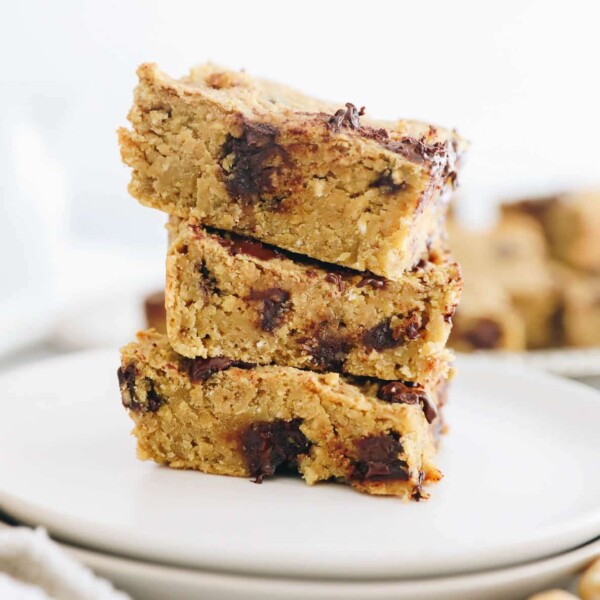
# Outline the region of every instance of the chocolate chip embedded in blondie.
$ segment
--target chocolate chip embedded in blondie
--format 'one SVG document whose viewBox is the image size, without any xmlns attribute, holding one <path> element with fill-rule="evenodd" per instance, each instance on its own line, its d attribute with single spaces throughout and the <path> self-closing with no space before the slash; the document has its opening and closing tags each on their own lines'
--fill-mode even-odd
<svg viewBox="0 0 600 600">
<path fill-rule="evenodd" d="M 476 293 L 480 300 L 487 290 L 499 285 L 508 295 L 513 306 L 525 322 L 527 348 L 549 347 L 555 343 L 555 328 L 556 314 L 559 307 L 559 293 L 551 270 L 544 236 L 538 224 L 531 217 L 520 215 L 506 215 L 500 222 L 490 229 L 474 231 L 453 223 L 449 227 L 450 244 L 462 266 L 467 294 L 470 287 L 479 287 Z M 489 285 L 491 278 L 496 284 Z M 481 282 L 487 282 L 483 288 Z"/>
<path fill-rule="evenodd" d="M 233 359 L 263 364 L 276 364 L 320 371 L 335 371 L 392 380 L 401 379 L 423 382 L 439 378 L 447 367 L 448 355 L 445 345 L 451 329 L 451 317 L 459 300 L 462 284 L 459 265 L 445 253 L 433 254 L 395 282 L 367 273 L 360 273 L 322 263 L 231 234 L 203 229 L 194 219 L 178 225 L 172 221 L 173 237 L 167 260 L 166 303 L 169 339 L 176 352 L 189 357 L 207 357 L 225 355 Z"/>
<path fill-rule="evenodd" d="M 489 274 L 487 278 L 483 276 L 474 281 L 472 286 L 467 283 L 460 305 L 454 318 L 454 325 L 450 338 L 449 345 L 454 349 L 460 351 L 492 350 L 523 351 L 526 347 L 525 322 L 512 305 L 510 297 L 493 278 L 493 274 Z"/>
<path fill-rule="evenodd" d="M 505 215 L 514 214 L 526 214 L 537 219 L 544 229 L 552 256 L 576 268 L 593 272 L 600 273 L 600 192 L 591 190 L 558 195 L 551 197 L 525 200 L 504 204 L 501 209 Z"/>
<path fill-rule="evenodd" d="M 149 63 L 138 68 L 139 81 L 129 118 L 132 130 L 119 130 L 122 158 L 133 170 L 130 193 L 143 203 L 179 217 L 197 216 L 209 226 L 242 234 L 316 259 L 396 279 L 419 262 L 432 238 L 436 237 L 466 144 L 454 133 L 429 125 L 411 121 L 388 122 L 368 121 L 350 102 L 341 108 L 306 97 L 286 87 L 208 64 L 194 69 L 188 77 L 175 81 Z"/>
<path fill-rule="evenodd" d="M 331 373 L 319 374 L 287 367 L 254 365 L 224 358 L 186 359 L 172 351 L 166 337 L 150 331 L 138 334 L 138 340 L 122 349 L 122 363 L 118 373 L 123 402 L 135 424 L 133 433 L 138 439 L 138 457 L 178 468 L 195 469 L 210 473 L 256 478 L 257 482 L 285 468 L 298 470 L 309 484 L 334 478 L 345 481 L 362 492 L 419 499 L 427 496 L 422 484 L 438 481 L 442 475 L 434 463 L 439 404 L 443 401 L 445 382 L 429 389 L 405 383 L 352 378 Z"/>
</svg>

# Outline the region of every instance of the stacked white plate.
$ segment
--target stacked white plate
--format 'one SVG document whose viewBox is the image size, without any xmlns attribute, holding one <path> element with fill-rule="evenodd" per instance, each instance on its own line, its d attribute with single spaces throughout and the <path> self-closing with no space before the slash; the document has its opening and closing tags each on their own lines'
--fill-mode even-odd
<svg viewBox="0 0 600 600">
<path fill-rule="evenodd" d="M 340 485 L 324 484 L 310 488 L 295 478 L 279 478 L 257 485 L 245 480 L 171 470 L 136 461 L 130 422 L 121 406 L 116 379 L 119 353 L 102 350 L 52 359 L 4 374 L 0 379 L 0 508 L 24 523 L 42 525 L 85 563 L 137 597 L 150 598 L 453 598 L 518 598 L 563 580 L 600 552 L 600 484 L 598 469 L 600 454 L 600 394 L 589 387 L 489 359 L 461 358 L 447 411 L 450 430 L 443 440 L 438 462 L 446 476 L 427 502 L 404 504 L 392 498 L 372 498 Z"/>
</svg>

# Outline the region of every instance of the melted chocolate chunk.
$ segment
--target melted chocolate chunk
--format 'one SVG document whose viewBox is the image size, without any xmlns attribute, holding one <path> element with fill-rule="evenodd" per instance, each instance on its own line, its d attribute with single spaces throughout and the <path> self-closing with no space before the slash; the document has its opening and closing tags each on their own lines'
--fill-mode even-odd
<svg viewBox="0 0 600 600">
<path fill-rule="evenodd" d="M 340 292 L 344 291 L 345 287 L 345 283 L 343 278 L 341 274 L 332 272 L 329 272 L 325 277 L 325 281 L 333 284 L 337 287 Z"/>
<path fill-rule="evenodd" d="M 373 349 L 377 351 L 394 348 L 399 346 L 404 342 L 404 338 L 396 329 L 391 327 L 391 319 L 388 318 L 372 328 L 364 332 L 362 337 L 363 344 L 369 349 Z"/>
<path fill-rule="evenodd" d="M 359 117 L 365 114 L 365 107 L 361 107 L 359 111 L 353 103 L 345 103 L 346 109 L 340 108 L 327 122 L 331 131 L 335 133 L 341 133 L 342 128 L 346 127 L 355 130 L 360 129 L 360 119 Z"/>
<path fill-rule="evenodd" d="M 283 165 L 288 162 L 287 152 L 276 141 L 278 131 L 273 125 L 262 123 L 255 123 L 244 121 L 242 125 L 242 134 L 239 139 L 230 135 L 223 147 L 223 158 L 233 155 L 233 160 L 230 171 L 225 174 L 225 183 L 229 193 L 234 199 L 246 199 L 266 193 L 274 192 L 273 178 L 279 173 Z"/>
<path fill-rule="evenodd" d="M 232 255 L 245 254 L 261 260 L 269 260 L 284 257 L 283 253 L 271 247 L 260 242 L 232 234 L 227 238 L 215 234 L 216 239 L 220 245 L 228 249 Z"/>
<path fill-rule="evenodd" d="M 358 288 L 361 288 L 367 285 L 374 289 L 382 289 L 386 287 L 388 283 L 388 280 L 382 277 L 373 274 L 368 272 L 363 275 L 363 276 L 357 285 Z"/>
<path fill-rule="evenodd" d="M 281 324 L 283 314 L 287 309 L 289 305 L 290 296 L 289 292 L 280 288 L 271 288 L 264 290 L 252 290 L 248 298 L 250 300 L 257 300 L 263 302 L 261 321 L 260 325 L 262 330 L 267 332 L 271 332 Z"/>
<path fill-rule="evenodd" d="M 164 403 L 164 399 L 158 395 L 155 389 L 153 381 L 149 381 L 149 388 L 146 395 L 146 408 L 147 412 L 156 412 Z"/>
<path fill-rule="evenodd" d="M 429 144 L 423 139 L 418 139 L 408 136 L 397 140 L 388 140 L 383 145 L 388 149 L 403 156 L 412 162 L 419 164 L 436 163 L 448 160 L 448 148 L 446 143 L 442 142 L 437 142 L 433 144 Z"/>
<path fill-rule="evenodd" d="M 250 424 L 241 434 L 241 441 L 249 470 L 256 483 L 262 483 L 263 477 L 274 475 L 277 470 L 286 467 L 296 469 L 298 456 L 305 454 L 309 451 L 311 444 L 300 429 L 303 420 L 297 418 L 290 421 L 279 419 L 269 422 L 258 422 Z"/>
<path fill-rule="evenodd" d="M 416 340 L 419 335 L 420 329 L 419 324 L 415 321 L 411 321 L 408 325 L 405 330 L 405 337 L 409 340 Z"/>
<path fill-rule="evenodd" d="M 358 459 L 354 464 L 353 477 L 361 481 L 369 481 L 373 482 L 394 480 L 409 481 L 408 464 L 397 456 L 404 451 L 397 432 L 389 432 L 391 433 L 365 437 L 356 441 L 356 445 L 358 452 Z"/>
<path fill-rule="evenodd" d="M 254 367 L 253 364 L 240 361 L 235 361 L 226 357 L 214 357 L 212 358 L 201 358 L 189 359 L 187 369 L 188 375 L 192 383 L 198 383 L 207 380 L 216 373 L 234 367 L 245 369 L 250 369 Z"/>
<path fill-rule="evenodd" d="M 403 181 L 399 183 L 395 182 L 390 171 L 386 170 L 378 176 L 376 180 L 372 183 L 370 185 L 371 188 L 384 188 L 388 194 L 392 194 L 396 192 L 405 190 L 408 186 L 406 182 Z"/>
<path fill-rule="evenodd" d="M 378 398 L 391 403 L 399 403 L 413 405 L 420 403 L 422 407 L 427 422 L 431 424 L 437 416 L 437 409 L 426 393 L 424 389 L 412 382 L 394 381 L 389 383 L 381 385 L 377 393 Z"/>
<path fill-rule="evenodd" d="M 316 333 L 314 337 L 308 338 L 303 338 L 299 340 L 303 347 L 312 357 L 315 365 L 319 370 L 339 372 L 343 370 L 344 363 L 347 356 L 352 347 L 350 340 L 346 337 L 337 333 L 328 331 L 321 330 Z"/>
<path fill-rule="evenodd" d="M 420 396 L 422 406 L 427 422 L 431 424 L 436 418 L 438 414 L 437 407 L 436 409 L 435 405 L 427 395 Z"/>
<path fill-rule="evenodd" d="M 119 385 L 122 393 L 122 399 L 124 406 L 135 401 L 135 388 L 136 370 L 135 365 L 131 364 L 124 367 L 119 367 L 117 373 Z"/>
<path fill-rule="evenodd" d="M 145 399 L 141 397 L 136 388 L 136 370 L 134 365 L 129 365 L 124 368 L 119 368 L 117 372 L 119 384 L 121 391 L 122 402 L 125 407 L 136 412 L 156 412 L 165 402 L 163 398 L 156 392 L 153 381 L 147 378 L 144 379 L 141 388 L 145 389 Z"/>
<path fill-rule="evenodd" d="M 202 259 L 196 266 L 196 270 L 201 276 L 199 284 L 201 289 L 208 295 L 213 294 L 220 295 L 220 290 L 218 286 L 216 278 L 213 274 L 209 269 L 204 259 Z"/>
<path fill-rule="evenodd" d="M 492 349 L 497 348 L 502 338 L 502 331 L 499 325 L 493 320 L 486 318 L 481 318 L 467 330 L 462 333 L 463 338 L 475 349 Z"/>
<path fill-rule="evenodd" d="M 419 400 L 421 394 L 425 391 L 411 382 L 406 382 L 398 380 L 385 384 L 381 385 L 377 393 L 378 398 L 391 403 L 416 404 Z"/>
</svg>

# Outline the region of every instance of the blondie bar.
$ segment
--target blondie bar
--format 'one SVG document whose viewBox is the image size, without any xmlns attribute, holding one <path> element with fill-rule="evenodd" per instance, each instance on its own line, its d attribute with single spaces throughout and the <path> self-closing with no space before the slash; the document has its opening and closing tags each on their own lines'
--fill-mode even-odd
<svg viewBox="0 0 600 600">
<path fill-rule="evenodd" d="M 142 203 L 180 217 L 197 216 L 206 225 L 252 237 L 273 245 L 331 263 L 396 279 L 417 264 L 438 232 L 466 145 L 455 133 L 423 123 L 407 121 L 389 122 L 370 121 L 363 117 L 364 110 L 348 103 L 343 107 L 308 98 L 288 88 L 209 64 L 193 69 L 189 76 L 176 81 L 160 71 L 154 64 L 143 64 L 138 70 L 139 81 L 129 119 L 133 128 L 119 130 L 122 160 L 133 169 L 130 193 Z"/>
<path fill-rule="evenodd" d="M 440 426 L 439 407 L 443 402 L 446 383 L 442 380 L 430 390 L 399 381 L 392 382 L 349 377 L 334 373 L 318 374 L 289 367 L 252 365 L 222 357 L 207 359 L 187 359 L 173 352 L 165 336 L 150 331 L 138 334 L 138 340 L 122 349 L 122 362 L 118 373 L 123 403 L 135 423 L 134 434 L 138 441 L 138 457 L 178 468 L 195 469 L 214 474 L 253 477 L 258 481 L 285 468 L 298 470 L 309 484 L 331 479 L 343 480 L 362 492 L 418 499 L 428 496 L 422 484 L 438 481 L 442 476 L 433 461 Z"/>
<path fill-rule="evenodd" d="M 540 348 L 555 344 L 557 312 L 559 308 L 559 292 L 550 267 L 545 239 L 539 224 L 527 215 L 506 215 L 492 228 L 480 231 L 470 230 L 453 223 L 449 227 L 450 243 L 463 269 L 467 294 L 470 287 L 478 287 L 477 294 L 480 300 L 487 289 L 496 287 L 488 283 L 492 278 L 503 288 L 510 298 L 512 304 L 525 322 L 527 348 Z M 488 282 L 485 287 L 481 285 L 482 280 Z"/>
<path fill-rule="evenodd" d="M 333 371 L 387 379 L 404 379 L 422 382 L 438 378 L 447 367 L 448 353 L 445 347 L 451 328 L 451 319 L 460 296 L 462 281 L 458 264 L 445 254 L 433 254 L 403 276 L 402 281 L 392 281 L 367 273 L 360 273 L 310 260 L 233 234 L 204 230 L 195 220 L 171 225 L 175 231 L 167 259 L 166 305 L 169 339 L 175 351 L 189 357 L 227 356 L 233 359 L 263 364 L 273 363 L 318 371 Z"/>
<path fill-rule="evenodd" d="M 569 346 L 582 347 L 600 346 L 600 275 L 570 269 L 562 265 L 557 265 L 555 269 L 561 285 L 562 303 L 562 320 L 564 343 Z"/>
<path fill-rule="evenodd" d="M 564 194 L 551 197 L 525 200 L 504 204 L 502 208 L 503 214 L 527 214 L 537 219 L 544 229 L 552 256 L 578 269 L 600 273 L 600 191 L 583 191 Z"/>
<path fill-rule="evenodd" d="M 467 284 L 461 300 L 461 304 L 454 318 L 454 325 L 450 338 L 449 345 L 454 349 L 460 351 L 490 350 L 523 351 L 526 347 L 525 322 L 521 316 L 512 305 L 510 298 L 504 289 L 492 278 L 493 274 L 476 279 L 472 285 Z"/>
</svg>

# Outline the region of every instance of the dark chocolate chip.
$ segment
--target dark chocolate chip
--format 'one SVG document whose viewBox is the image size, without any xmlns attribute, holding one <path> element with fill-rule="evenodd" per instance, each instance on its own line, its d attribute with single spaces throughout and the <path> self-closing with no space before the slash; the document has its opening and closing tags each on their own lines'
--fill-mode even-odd
<svg viewBox="0 0 600 600">
<path fill-rule="evenodd" d="M 374 289 L 382 289 L 386 287 L 389 281 L 386 279 L 368 272 L 366 272 L 361 279 L 357 285 L 358 288 L 361 288 L 367 285 Z"/>
<path fill-rule="evenodd" d="M 498 323 L 488 318 L 481 318 L 474 323 L 469 329 L 462 332 L 462 337 L 475 349 L 492 349 L 497 348 L 502 338 L 502 331 Z"/>
<path fill-rule="evenodd" d="M 403 452 L 403 448 L 397 433 L 391 433 L 365 437 L 355 441 L 358 453 L 358 459 L 354 462 L 352 477 L 359 480 L 372 482 L 396 480 L 401 481 L 409 481 L 408 463 L 398 458 L 399 454 Z"/>
<path fill-rule="evenodd" d="M 400 191 L 404 191 L 408 187 L 407 183 L 403 181 L 399 183 L 395 182 L 390 171 L 386 170 L 377 177 L 374 182 L 370 184 L 370 188 L 381 188 L 385 189 L 386 193 L 391 194 Z"/>
<path fill-rule="evenodd" d="M 373 140 L 392 152 L 400 154 L 410 161 L 427 166 L 431 170 L 455 182 L 457 177 L 456 166 L 459 161 L 456 141 L 448 142 L 443 141 L 428 143 L 426 135 L 418 139 L 411 136 L 405 136 L 398 139 L 391 138 L 386 128 L 376 128 L 361 125 L 358 117 L 365 113 L 363 108 L 359 112 L 354 105 L 347 103 L 345 109 L 339 109 L 333 116 L 321 115 L 326 117 L 326 124 L 333 133 L 340 133 L 344 127 L 353 131 L 365 138 Z M 432 129 L 428 133 L 433 134 Z"/>
<path fill-rule="evenodd" d="M 249 471 L 257 483 L 261 483 L 264 476 L 272 476 L 281 468 L 297 468 L 297 460 L 299 456 L 308 452 L 312 445 L 300 429 L 302 419 L 297 418 L 290 421 L 279 419 L 269 422 L 259 422 L 253 423 L 243 430 L 240 436 Z"/>
<path fill-rule="evenodd" d="M 204 258 L 196 266 L 196 270 L 201 276 L 199 284 L 201 289 L 208 295 L 213 294 L 220 295 L 220 290 L 218 286 L 216 277 L 214 275 L 209 269 Z"/>
<path fill-rule="evenodd" d="M 333 284 L 337 287 L 340 292 L 343 292 L 345 288 L 345 283 L 343 278 L 340 273 L 329 272 L 325 277 L 325 281 Z"/>
<path fill-rule="evenodd" d="M 419 400 L 421 392 L 424 394 L 424 390 L 411 382 L 393 381 L 392 382 L 381 385 L 377 393 L 378 398 L 386 401 L 392 403 L 416 404 Z"/>
<path fill-rule="evenodd" d="M 339 372 L 343 370 L 344 363 L 347 356 L 352 347 L 350 340 L 346 337 L 336 332 L 328 331 L 320 328 L 314 336 L 310 338 L 306 337 L 299 339 L 300 344 L 313 358 L 315 368 L 321 371 L 330 371 Z"/>
<path fill-rule="evenodd" d="M 215 234 L 216 239 L 223 247 L 227 248 L 232 255 L 245 254 L 263 260 L 269 260 L 283 257 L 283 253 L 267 245 L 260 242 L 229 233 L 227 238 Z"/>
<path fill-rule="evenodd" d="M 378 398 L 391 403 L 399 403 L 413 405 L 420 403 L 422 407 L 427 422 L 431 424 L 436 418 L 438 413 L 435 406 L 428 396 L 424 389 L 412 382 L 396 381 L 381 385 L 377 393 Z"/>
<path fill-rule="evenodd" d="M 149 412 L 156 412 L 164 403 L 164 399 L 158 395 L 156 391 L 154 386 L 154 382 L 149 381 L 149 388 L 146 395 L 146 410 Z"/>
<path fill-rule="evenodd" d="M 380 351 L 397 347 L 401 345 L 404 341 L 404 339 L 395 329 L 391 327 L 391 319 L 388 318 L 372 328 L 364 332 L 362 336 L 363 344 L 369 349 Z"/>
<path fill-rule="evenodd" d="M 283 165 L 288 163 L 287 152 L 276 141 L 278 131 L 274 126 L 264 123 L 255 123 L 244 121 L 242 125 L 242 135 L 238 138 L 229 136 L 223 147 L 223 158 L 233 155 L 233 160 L 230 170 L 225 173 L 225 183 L 229 193 L 234 199 L 246 199 L 266 193 L 271 193 L 275 191 L 273 181 L 280 171 Z"/>
<path fill-rule="evenodd" d="M 337 110 L 335 114 L 328 119 L 328 124 L 331 131 L 339 134 L 344 127 L 356 130 L 360 128 L 360 119 L 359 117 L 365 114 L 365 107 L 361 107 L 359 111 L 356 106 L 351 103 L 345 103 L 346 108 Z"/>
<path fill-rule="evenodd" d="M 290 294 L 289 292 L 280 288 L 271 288 L 264 290 L 252 290 L 247 299 L 254 301 L 258 300 L 263 302 L 260 327 L 264 331 L 271 332 L 278 327 L 281 323 L 283 315 L 289 306 Z"/>
<path fill-rule="evenodd" d="M 415 321 L 411 321 L 407 326 L 405 330 L 405 337 L 409 340 L 415 340 L 419 336 L 420 330 L 419 324 Z"/>
<path fill-rule="evenodd" d="M 448 147 L 446 143 L 440 142 L 429 144 L 423 139 L 418 139 L 408 136 L 397 140 L 389 140 L 384 143 L 385 147 L 394 152 L 402 155 L 410 161 L 420 164 L 442 162 L 448 160 Z"/>
<path fill-rule="evenodd" d="M 201 358 L 189 359 L 187 370 L 191 382 L 194 383 L 205 381 L 216 373 L 220 371 L 226 370 L 232 367 L 247 369 L 254 368 L 253 364 L 240 361 L 235 361 L 226 357 L 214 357 L 212 358 Z"/>
<path fill-rule="evenodd" d="M 124 406 L 134 402 L 135 394 L 136 367 L 132 364 L 130 364 L 125 367 L 119 367 L 117 372 L 118 380 Z"/>
<path fill-rule="evenodd" d="M 163 398 L 156 392 L 154 382 L 148 378 L 144 378 L 136 390 L 136 370 L 134 365 L 129 365 L 124 368 L 119 368 L 117 372 L 119 384 L 121 391 L 122 402 L 125 407 L 136 412 L 156 412 L 165 402 Z M 145 391 L 145 398 L 141 397 L 139 393 L 140 389 Z"/>
</svg>

